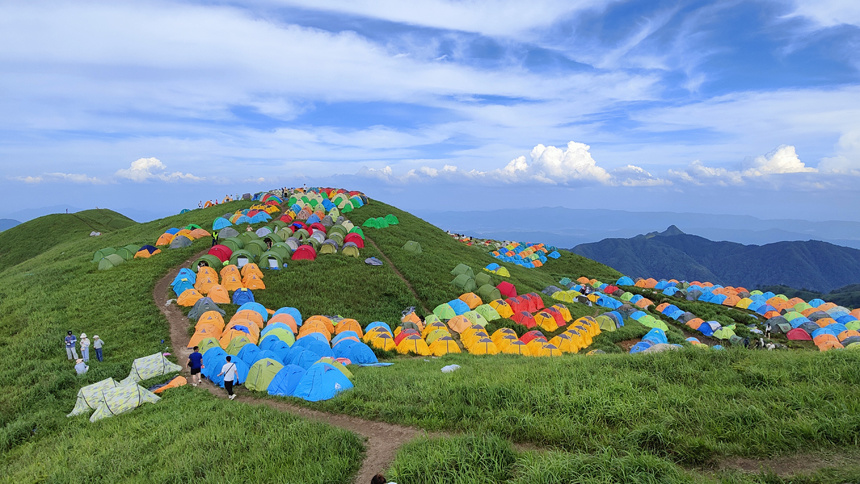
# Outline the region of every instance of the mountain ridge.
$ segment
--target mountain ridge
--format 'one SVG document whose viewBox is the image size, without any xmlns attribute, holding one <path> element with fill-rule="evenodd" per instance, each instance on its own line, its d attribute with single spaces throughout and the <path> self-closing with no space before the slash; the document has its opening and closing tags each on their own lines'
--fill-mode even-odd
<svg viewBox="0 0 860 484">
<path fill-rule="evenodd" d="M 673 225 L 664 231 L 638 235 L 631 238 L 610 238 L 594 243 L 576 245 L 571 251 L 610 266 L 631 276 L 706 281 L 727 285 L 742 286 L 750 288 L 779 285 L 825 293 L 860 281 L 860 250 L 844 247 L 821 241 L 784 241 L 760 245 L 711 240 L 695 235 L 685 233 Z"/>
</svg>

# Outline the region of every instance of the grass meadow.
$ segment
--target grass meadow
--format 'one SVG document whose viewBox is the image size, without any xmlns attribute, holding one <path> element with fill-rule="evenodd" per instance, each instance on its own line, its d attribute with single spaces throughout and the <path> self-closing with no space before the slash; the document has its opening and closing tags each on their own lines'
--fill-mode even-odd
<svg viewBox="0 0 860 484">
<path fill-rule="evenodd" d="M 692 349 L 658 354 L 625 355 L 616 343 L 642 337 L 649 329 L 632 321 L 618 331 L 597 336 L 593 346 L 610 354 L 592 356 L 568 355 L 555 359 L 460 355 L 437 358 L 393 357 L 393 367 L 355 369 L 355 388 L 327 402 L 301 404 L 312 408 L 455 434 L 447 437 L 420 439 L 402 447 L 387 476 L 398 482 L 500 482 L 523 483 L 586 482 L 859 482 L 857 466 L 827 467 L 784 480 L 771 473 L 703 472 L 730 458 L 767 459 L 823 452 L 856 456 L 860 426 L 860 402 L 857 398 L 859 355 L 853 352 L 758 352 L 734 348 L 721 352 Z M 196 223 L 208 229 L 215 217 L 251 204 L 234 202 L 146 223 L 105 228 L 102 237 L 88 237 L 89 230 L 58 217 L 40 228 L 51 235 L 32 235 L 31 257 L 0 271 L 0 349 L 7 364 L 0 366 L 0 476 L 13 482 L 160 481 L 206 481 L 350 482 L 360 465 L 365 445 L 356 435 L 259 406 L 220 400 L 201 390 L 186 387 L 167 391 L 162 401 L 92 425 L 85 417 L 67 418 L 79 387 L 110 377 L 124 379 L 134 358 L 169 349 L 167 322 L 153 303 L 152 292 L 158 278 L 210 244 L 209 239 L 100 272 L 91 260 L 96 249 L 154 242 L 165 229 Z M 271 308 L 295 306 L 306 316 L 324 314 L 356 318 L 363 326 L 373 321 L 397 322 L 404 307 L 432 308 L 460 295 L 449 271 L 462 262 L 477 271 L 495 260 L 482 249 L 457 242 L 440 229 L 384 203 L 375 201 L 348 215 L 358 226 L 370 217 L 394 214 L 402 223 L 385 229 L 364 229 L 369 242 L 358 258 L 322 255 L 315 262 L 289 261 L 286 270 L 265 272 L 267 289 L 255 292 L 256 300 Z M 610 283 L 620 275 L 613 269 L 569 253 L 537 270 L 507 265 L 519 293 L 536 292 L 564 277 L 591 276 Z M 89 374 L 76 376 L 62 349 L 65 331 L 100 335 L 105 343 L 105 363 L 91 361 Z M 596 315 L 601 309 L 575 304 L 569 306 L 574 316 Z M 410 239 L 421 243 L 424 253 L 414 257 L 401 248 Z M 376 267 L 363 264 L 363 258 L 384 256 L 396 264 Z M 19 231 L 0 239 L 0 254 L 7 253 L 6 241 L 27 239 Z M 715 319 L 732 317 L 725 308 L 709 305 Z M 683 342 L 683 332 L 670 326 L 669 341 Z M 441 366 L 456 363 L 463 368 L 451 374 L 440 373 Z M 510 320 L 498 320 L 488 329 L 515 324 Z"/>
</svg>

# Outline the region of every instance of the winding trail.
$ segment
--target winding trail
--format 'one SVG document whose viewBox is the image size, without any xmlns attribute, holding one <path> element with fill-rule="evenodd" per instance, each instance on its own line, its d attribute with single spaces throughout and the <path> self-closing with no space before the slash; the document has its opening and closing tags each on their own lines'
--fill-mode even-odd
<svg viewBox="0 0 860 484">
<path fill-rule="evenodd" d="M 374 475 L 387 469 L 393 461 L 397 450 L 405 443 L 419 436 L 442 436 L 448 434 L 440 433 L 431 433 L 416 428 L 363 419 L 351 416 L 318 411 L 286 402 L 255 397 L 252 393 L 239 386 L 236 392 L 236 400 L 250 404 L 263 405 L 309 419 L 322 422 L 356 433 L 366 439 L 366 454 L 354 482 L 364 484 L 368 483 Z M 191 352 L 186 346 L 190 338 L 188 334 L 188 321 L 176 304 L 168 302 L 168 291 L 170 284 L 181 268 L 188 268 L 192 262 L 208 251 L 202 251 L 169 272 L 158 281 L 153 291 L 154 302 L 169 322 L 172 348 L 179 364 L 183 365 Z M 216 397 L 226 398 L 226 393 L 203 378 L 200 385 Z M 188 370 L 183 366 L 182 373 L 187 374 Z"/>
</svg>

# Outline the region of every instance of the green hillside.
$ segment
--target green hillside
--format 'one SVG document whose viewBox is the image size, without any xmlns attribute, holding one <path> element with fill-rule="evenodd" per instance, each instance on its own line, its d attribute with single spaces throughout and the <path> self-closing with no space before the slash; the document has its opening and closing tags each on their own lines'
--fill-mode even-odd
<svg viewBox="0 0 860 484">
<path fill-rule="evenodd" d="M 94 231 L 104 234 L 135 225 L 137 222 L 123 215 L 108 209 L 94 209 L 68 214 L 52 214 L 37 218 L 13 227 L 0 233 L 0 271 L 44 252 L 64 242 L 91 237 L 90 233 Z M 97 240 L 102 237 L 92 237 Z"/>
<path fill-rule="evenodd" d="M 392 356 L 393 367 L 355 369 L 355 388 L 325 403 L 285 399 L 303 407 L 459 434 L 419 440 L 401 449 L 389 474 L 401 482 L 439 482 L 433 469 L 459 469 L 459 474 L 440 482 L 572 482 L 577 475 L 596 475 L 583 482 L 717 482 L 783 482 L 774 475 L 717 472 L 715 466 L 725 458 L 763 459 L 815 451 L 854 457 L 847 464 L 808 471 L 812 483 L 860 478 L 856 455 L 860 408 L 856 398 L 858 352 L 755 352 L 732 348 L 723 352 L 688 350 L 651 355 L 622 355 L 614 343 L 643 337 L 648 328 L 632 322 L 617 332 L 598 335 L 593 346 L 620 353 L 586 357 L 582 353 L 555 358 L 457 355 L 435 358 Z M 162 482 L 221 481 L 353 482 L 367 444 L 352 433 L 263 406 L 222 400 L 202 388 L 183 387 L 163 393 L 163 401 L 93 425 L 83 417 L 67 418 L 79 387 L 110 377 L 124 379 L 134 358 L 170 349 L 170 328 L 152 298 L 157 280 L 210 245 L 209 239 L 100 272 L 91 260 L 93 252 L 104 247 L 155 241 L 166 229 L 196 223 L 208 229 L 215 217 L 252 205 L 241 201 L 103 232 L 102 237 L 65 236 L 15 266 L 0 269 L 0 349 L 8 363 L 0 366 L 0 448 L 3 454 L 3 477 L 11 482 L 134 481 L 147 474 Z M 496 260 L 480 248 L 467 246 L 421 219 L 373 199 L 347 216 L 359 226 L 368 218 L 394 214 L 401 224 L 382 229 L 364 229 L 367 244 L 357 259 L 335 255 L 320 256 L 316 261 L 289 261 L 286 270 L 265 272 L 266 289 L 254 293 L 266 307 L 295 306 L 305 315 L 326 314 L 355 318 L 364 326 L 375 320 L 397 325 L 402 309 L 414 305 L 421 314 L 461 294 L 451 283 L 453 266 L 464 262 L 477 271 Z M 562 278 L 584 276 L 610 281 L 620 276 L 617 270 L 565 251 L 560 258 L 534 270 L 506 264 L 519 293 L 538 291 Z M 69 329 L 102 336 L 106 359 L 78 378 L 64 355 L 62 338 Z M 416 257 L 401 249 L 407 240 L 419 241 L 424 252 Z M 511 441 L 554 451 L 539 454 L 511 447 Z M 570 305 L 574 315 L 597 314 L 599 308 Z M 364 257 L 377 257 L 385 262 L 380 268 L 364 264 Z M 448 376 L 439 369 L 454 362 L 462 369 Z M 682 331 L 672 328 L 669 341 L 683 341 Z M 12 230 L 36 237 L 25 224 Z"/>
</svg>

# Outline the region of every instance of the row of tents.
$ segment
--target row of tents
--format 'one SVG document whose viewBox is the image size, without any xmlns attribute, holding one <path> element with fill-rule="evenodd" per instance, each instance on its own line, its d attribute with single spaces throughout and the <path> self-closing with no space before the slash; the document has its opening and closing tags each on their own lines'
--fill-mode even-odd
<svg viewBox="0 0 860 484">
<path fill-rule="evenodd" d="M 556 259 L 560 257 L 560 253 L 554 247 L 548 247 L 543 244 L 522 243 L 518 242 L 512 242 L 496 250 L 489 252 L 492 256 L 505 262 L 512 263 L 527 268 L 535 268 L 540 267 L 547 263 L 548 259 Z"/>
</svg>

